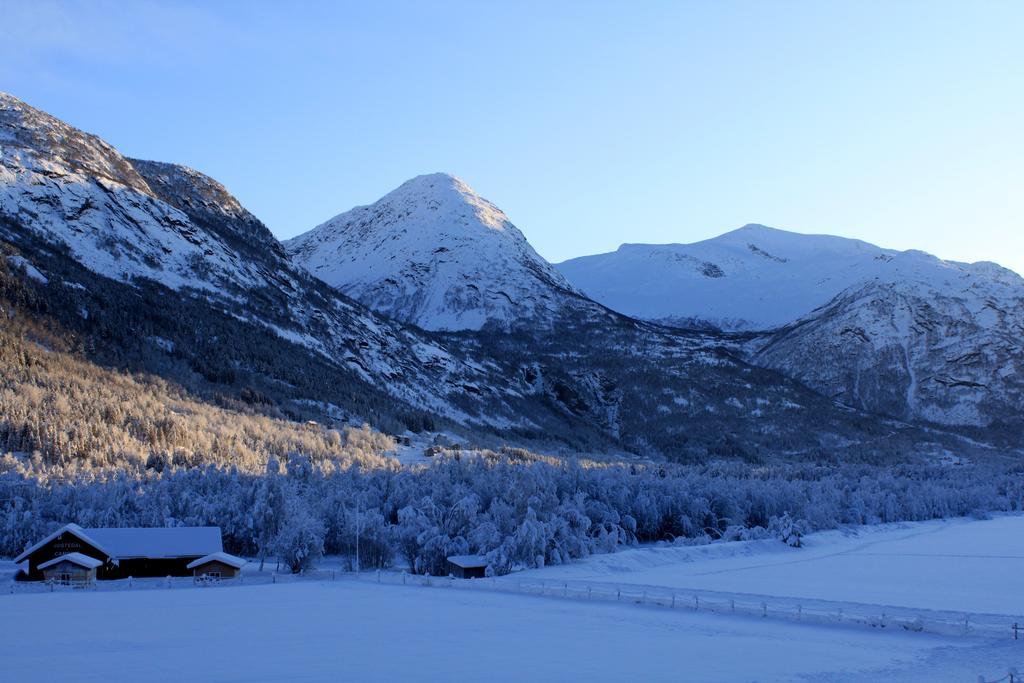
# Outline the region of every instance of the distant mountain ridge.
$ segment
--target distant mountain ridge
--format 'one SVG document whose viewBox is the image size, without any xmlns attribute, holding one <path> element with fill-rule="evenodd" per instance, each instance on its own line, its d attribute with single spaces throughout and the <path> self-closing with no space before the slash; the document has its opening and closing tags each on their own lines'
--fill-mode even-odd
<svg viewBox="0 0 1024 683">
<path fill-rule="evenodd" d="M 1024 281 L 1015 273 L 992 263 L 968 264 L 941 260 L 922 252 L 884 249 L 863 241 L 826 235 L 807 235 L 751 224 L 711 239 L 690 244 L 643 245 L 626 243 L 615 252 L 571 259 L 555 266 L 567 279 L 591 297 L 617 311 L 640 318 L 661 321 L 706 321 L 724 329 L 761 330 L 779 327 L 808 314 L 847 289 L 872 281 L 891 282 L 912 281 L 949 294 L 967 287 L 981 296 L 1004 296 L 1015 290 L 1024 291 Z"/>
<path fill-rule="evenodd" d="M 548 263 L 540 257 L 503 212 L 456 177 L 441 172 L 415 177 L 373 204 L 346 211 L 310 231 L 283 243 L 296 260 L 319 278 L 384 315 L 431 330 L 477 330 L 489 325 L 507 329 L 519 326 L 546 326 L 566 309 L 587 309 L 596 314 L 603 314 Z"/>
<path fill-rule="evenodd" d="M 986 426 L 1012 419 L 1024 408 L 1024 278 L 992 262 L 964 263 L 942 260 L 920 251 L 894 251 L 861 241 L 825 235 L 804 235 L 753 224 L 709 240 L 688 245 L 623 245 L 617 252 L 570 260 L 557 266 L 579 288 L 618 311 L 671 324 L 691 326 L 707 323 L 726 329 L 758 332 L 747 345 L 750 362 L 776 369 L 847 405 L 903 419 L 947 425 Z"/>
</svg>

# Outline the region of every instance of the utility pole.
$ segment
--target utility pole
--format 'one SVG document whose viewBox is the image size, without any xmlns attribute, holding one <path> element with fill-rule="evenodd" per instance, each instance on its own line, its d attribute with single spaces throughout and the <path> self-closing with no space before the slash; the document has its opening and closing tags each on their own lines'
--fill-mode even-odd
<svg viewBox="0 0 1024 683">
<path fill-rule="evenodd" d="M 360 545 L 361 523 L 361 501 L 357 503 L 355 508 L 356 512 L 356 520 L 355 524 L 356 530 L 355 557 L 355 568 L 357 579 L 361 569 L 360 556 Z"/>
</svg>

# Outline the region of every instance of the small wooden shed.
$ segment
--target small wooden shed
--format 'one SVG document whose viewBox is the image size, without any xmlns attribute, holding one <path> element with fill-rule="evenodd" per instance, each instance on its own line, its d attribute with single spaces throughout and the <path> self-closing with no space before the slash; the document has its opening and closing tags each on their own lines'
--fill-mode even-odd
<svg viewBox="0 0 1024 683">
<path fill-rule="evenodd" d="M 489 563 L 483 555 L 461 555 L 459 556 L 451 556 L 447 558 L 449 566 L 449 573 L 458 578 L 484 578 L 486 575 L 486 569 Z"/>
<path fill-rule="evenodd" d="M 207 581 L 234 578 L 239 574 L 242 567 L 248 562 L 244 559 L 222 552 L 216 552 L 197 559 L 187 565 L 188 569 L 193 571 L 193 578 Z"/>
<path fill-rule="evenodd" d="M 42 573 L 44 580 L 63 585 L 82 587 L 90 585 L 96 581 L 96 569 L 102 565 L 104 561 L 76 552 L 72 552 L 54 558 L 46 562 L 41 563 L 38 568 Z"/>
</svg>

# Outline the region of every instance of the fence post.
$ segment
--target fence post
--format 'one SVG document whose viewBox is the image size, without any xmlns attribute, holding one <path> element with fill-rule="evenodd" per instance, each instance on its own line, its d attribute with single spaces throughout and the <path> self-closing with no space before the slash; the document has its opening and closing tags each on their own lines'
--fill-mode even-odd
<svg viewBox="0 0 1024 683">
<path fill-rule="evenodd" d="M 699 611 L 700 605 L 699 600 L 699 596 L 695 594 L 694 599 L 695 611 Z"/>
<path fill-rule="evenodd" d="M 767 606 L 766 602 L 762 602 L 761 604 L 762 610 L 762 617 L 766 617 L 767 615 Z"/>
<path fill-rule="evenodd" d="M 969 615 L 965 614 L 964 617 L 964 633 L 967 634 L 969 630 Z"/>
<path fill-rule="evenodd" d="M 730 608 L 731 612 L 735 612 L 735 601 L 734 599 L 730 599 Z"/>
<path fill-rule="evenodd" d="M 797 608 L 798 612 L 797 616 L 798 620 L 802 620 L 802 605 L 798 605 Z"/>
<path fill-rule="evenodd" d="M 1019 623 L 1015 622 L 1012 628 L 1013 628 L 1014 640 L 1018 640 L 1018 624 Z M 12 593 L 13 591 L 13 583 L 12 585 Z"/>
<path fill-rule="evenodd" d="M 675 608 L 676 600 L 676 595 L 674 592 L 672 595 L 671 603 L 671 607 L 674 608 Z"/>
<path fill-rule="evenodd" d="M 842 607 L 838 609 L 837 619 L 837 623 L 842 623 L 843 613 Z"/>
<path fill-rule="evenodd" d="M 621 601 L 621 588 L 617 588 L 617 601 Z"/>
</svg>

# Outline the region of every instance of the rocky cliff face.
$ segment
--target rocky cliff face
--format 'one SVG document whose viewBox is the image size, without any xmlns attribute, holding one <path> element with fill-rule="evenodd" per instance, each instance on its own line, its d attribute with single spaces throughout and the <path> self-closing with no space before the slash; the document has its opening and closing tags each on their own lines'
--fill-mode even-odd
<svg viewBox="0 0 1024 683">
<path fill-rule="evenodd" d="M 993 424 L 1018 423 L 1022 407 L 1021 388 L 1024 278 L 993 263 L 962 263 L 942 260 L 920 251 L 891 251 L 860 241 L 824 235 L 803 235 L 751 224 L 711 240 L 688 245 L 625 245 L 615 253 L 577 259 L 558 265 L 562 272 L 582 289 L 615 309 L 673 324 L 759 330 L 747 347 L 746 359 L 757 365 L 775 369 L 846 405 L 900 419 L 956 426 L 986 427 Z"/>
<path fill-rule="evenodd" d="M 947 288 L 929 287 L 919 282 L 871 282 L 842 293 L 824 307 L 754 343 L 753 361 L 779 370 L 844 403 L 878 413 L 948 425 L 988 426 L 994 423 L 1019 423 L 1024 401 L 1024 352 L 1021 341 L 1024 330 L 1024 300 L 1012 294 L 1015 285 L 1011 278 L 1002 292 L 990 281 L 974 288 L 969 277 L 955 295 Z"/>
</svg>

